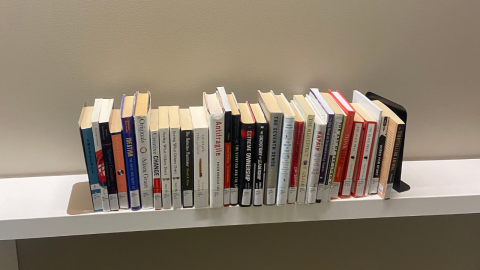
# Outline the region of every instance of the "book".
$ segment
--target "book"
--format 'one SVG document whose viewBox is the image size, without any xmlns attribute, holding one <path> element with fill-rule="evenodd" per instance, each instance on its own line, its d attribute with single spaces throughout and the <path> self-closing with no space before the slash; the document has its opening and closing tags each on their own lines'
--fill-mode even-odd
<svg viewBox="0 0 480 270">
<path fill-rule="evenodd" d="M 162 195 L 162 204 L 164 209 L 172 209 L 172 194 L 171 174 L 170 151 L 170 143 L 169 112 L 169 108 L 166 106 L 159 106 L 158 109 L 159 120 L 158 129 L 159 135 L 160 157 L 160 174 L 162 189 L 161 187 Z"/>
<path fill-rule="evenodd" d="M 380 101 L 374 101 L 372 102 L 382 109 L 382 114 L 389 117 L 388 123 L 387 134 L 386 138 L 379 183 L 378 188 L 378 195 L 384 199 L 390 199 L 397 165 L 399 160 L 398 157 L 402 140 L 404 136 L 405 124 L 394 112 Z"/>
<path fill-rule="evenodd" d="M 112 211 L 119 211 L 118 194 L 116 179 L 116 173 L 114 156 L 113 151 L 112 139 L 111 134 L 109 128 L 109 122 L 111 117 L 111 113 L 113 108 L 113 99 L 102 99 L 102 106 L 100 112 L 99 122 L 100 136 L 102 147 L 103 156 L 105 172 L 108 194 L 110 209 Z"/>
<path fill-rule="evenodd" d="M 288 196 L 287 200 L 288 204 L 292 204 L 296 203 L 298 182 L 300 165 L 301 153 L 303 139 L 304 127 L 304 121 L 303 117 L 299 114 L 297 108 L 291 100 L 290 105 L 295 115 L 295 120 L 294 135 L 292 161 L 291 167 L 289 189 Z"/>
<path fill-rule="evenodd" d="M 152 162 L 153 184 L 153 191 L 154 205 L 154 209 L 158 210 L 162 210 L 162 190 L 160 162 L 160 144 L 158 128 L 159 118 L 159 114 L 158 109 L 151 109 L 150 116 L 150 131 L 151 153 Z"/>
<path fill-rule="evenodd" d="M 109 198 L 107 186 L 107 182 L 105 174 L 105 165 L 103 155 L 101 140 L 100 130 L 99 123 L 100 113 L 103 99 L 95 99 L 95 101 L 91 117 L 92 127 L 92 131 L 94 139 L 95 154 L 96 156 L 97 170 L 102 197 L 102 208 L 104 212 L 110 211 Z"/>
<path fill-rule="evenodd" d="M 268 139 L 268 124 L 262 111 L 259 104 L 255 103 L 256 104 L 249 104 L 254 117 L 255 123 L 255 138 L 254 147 L 255 151 L 254 158 L 254 179 L 253 202 L 253 206 L 259 206 L 263 205 L 264 197 L 264 188 L 265 170 L 267 161 Z"/>
<path fill-rule="evenodd" d="M 182 174 L 181 178 L 182 198 L 182 203 L 184 208 L 190 208 L 194 206 L 194 200 L 193 196 L 194 186 L 194 144 L 193 127 L 189 109 L 179 109 L 180 127 L 181 162 Z"/>
<path fill-rule="evenodd" d="M 370 159 L 374 158 L 373 149 L 373 145 L 375 140 L 377 128 L 377 120 L 370 115 L 361 105 L 356 103 L 351 103 L 352 106 L 355 110 L 357 114 L 361 116 L 364 121 L 364 133 L 361 145 L 359 149 L 359 155 L 360 159 L 358 160 L 357 171 L 353 184 L 352 189 L 352 195 L 356 197 L 361 197 L 365 196 L 366 192 L 366 182 L 370 173 L 370 166 L 371 164 Z"/>
<path fill-rule="evenodd" d="M 300 166 L 298 187 L 297 196 L 297 203 L 303 204 L 306 200 L 306 196 L 308 177 L 309 168 L 310 162 L 310 156 L 312 147 L 313 137 L 315 118 L 315 114 L 313 110 L 306 100 L 304 96 L 300 95 L 293 95 L 293 101 L 299 113 L 303 117 L 305 122 L 304 127 L 304 132 L 303 143 L 301 153 L 301 161 Z"/>
<path fill-rule="evenodd" d="M 170 159 L 171 163 L 172 191 L 172 199 L 173 209 L 178 209 L 182 207 L 181 182 L 182 172 L 182 168 L 180 141 L 180 129 L 179 110 L 179 106 L 169 106 L 168 109 L 169 113 L 170 135 L 170 142 L 171 154 Z"/>
<path fill-rule="evenodd" d="M 267 159 L 264 187 L 264 205 L 274 205 L 276 202 L 276 194 L 278 174 L 279 161 L 282 125 L 283 121 L 283 114 L 276 101 L 273 91 L 263 93 L 258 89 L 257 94 L 258 102 L 264 114 L 267 121 L 268 121 L 269 131 Z"/>
<path fill-rule="evenodd" d="M 326 183 L 329 162 L 332 137 L 333 127 L 334 122 L 335 114 L 321 94 L 317 88 L 311 88 L 309 94 L 309 95 L 313 100 L 317 100 L 320 106 L 316 106 L 318 114 L 326 123 L 325 141 L 323 149 L 322 158 L 319 177 L 319 181 L 317 190 L 317 194 L 316 203 L 320 203 L 326 186 L 329 192 L 329 187 Z"/>
<path fill-rule="evenodd" d="M 346 171 L 345 169 L 344 183 L 340 191 L 340 195 L 345 198 L 350 196 L 351 193 L 355 186 L 359 182 L 355 180 L 356 175 L 357 163 L 360 162 L 361 156 L 361 149 L 363 140 L 365 123 L 363 119 L 359 114 L 355 112 L 354 116 L 353 127 L 351 135 L 351 141 L 346 160 L 345 165 Z M 363 182 L 364 185 L 364 179 Z"/>
<path fill-rule="evenodd" d="M 321 116 L 319 110 L 321 106 L 317 100 L 307 95 L 305 98 L 314 111 L 315 115 L 313 137 L 310 159 L 309 171 L 307 181 L 307 190 L 305 202 L 307 204 L 312 204 L 316 203 L 318 188 L 321 166 L 325 141 L 326 128 L 327 124 Z"/>
<path fill-rule="evenodd" d="M 231 194 L 237 194 L 237 195 L 230 195 L 230 204 L 234 205 L 238 203 L 238 192 L 239 185 L 240 179 L 240 142 L 241 138 L 240 127 L 240 121 L 241 117 L 237 102 L 234 94 L 233 93 L 227 94 L 227 96 L 231 111 L 231 173 L 231 177 L 230 186 Z"/>
<path fill-rule="evenodd" d="M 279 168 L 277 184 L 277 205 L 283 205 L 287 204 L 288 192 L 290 181 L 290 175 L 293 152 L 294 131 L 295 119 L 295 115 L 290 106 L 287 100 L 283 94 L 275 96 L 277 103 L 281 110 L 283 114 L 283 120 L 281 136 Z"/>
<path fill-rule="evenodd" d="M 130 209 L 135 210 L 141 210 L 141 202 L 139 188 L 138 162 L 137 155 L 133 114 L 135 106 L 135 101 L 134 96 L 129 96 L 123 95 L 121 104 L 122 118 L 122 132 L 124 143 L 124 151 L 126 175 L 129 194 Z"/>
<path fill-rule="evenodd" d="M 93 107 L 88 107 L 84 103 L 78 123 L 81 137 L 85 161 L 91 194 L 93 208 L 95 212 L 99 212 L 103 211 L 102 199 L 102 195 L 98 177 L 97 166 L 92 126 L 91 118 Z"/>
<path fill-rule="evenodd" d="M 340 147 L 337 155 L 337 159 L 335 175 L 333 185 L 334 190 L 339 192 L 331 192 L 331 198 L 334 199 L 338 198 L 339 194 L 342 198 L 341 192 L 343 187 L 346 171 L 345 173 L 346 168 L 345 164 L 347 159 L 348 151 L 350 146 L 351 140 L 351 136 L 353 125 L 354 115 L 354 111 L 350 104 L 341 94 L 338 90 L 333 92 L 329 89 L 329 93 L 332 97 L 337 103 L 344 112 L 346 116 L 340 139 L 341 141 Z M 343 197 L 348 197 L 351 195 L 349 194 Z"/>
<path fill-rule="evenodd" d="M 382 110 L 369 99 L 359 91 L 354 90 L 353 96 L 352 103 L 357 103 L 361 105 L 365 110 L 369 114 L 377 121 L 377 128 L 374 139 L 373 150 L 373 157 L 370 162 L 370 167 L 368 177 L 366 180 L 366 194 L 377 194 L 379 175 L 380 177 L 380 171 L 386 134 L 388 123 L 388 117 L 382 115 Z"/>
<path fill-rule="evenodd" d="M 135 101 L 134 120 L 136 144 L 137 148 L 140 191 L 141 204 L 144 209 L 150 209 L 154 207 L 153 200 L 153 181 L 151 157 L 150 134 L 149 130 L 150 124 L 150 110 L 151 104 L 150 92 L 144 93 L 135 92 Z"/>
<path fill-rule="evenodd" d="M 129 209 L 128 191 L 126 175 L 125 170 L 125 161 L 123 151 L 122 122 L 121 115 L 121 111 L 118 109 L 113 109 L 112 111 L 110 123 L 110 130 L 112 142 L 114 159 L 115 166 L 116 172 L 116 179 L 118 194 L 118 200 L 120 209 Z"/>
<path fill-rule="evenodd" d="M 221 207 L 230 203 L 230 188 L 224 188 L 224 114 L 216 94 L 206 94 L 204 91 L 203 96 L 203 104 L 209 126 L 209 170 L 210 178 L 209 182 L 210 188 L 210 207 L 215 208 Z"/>
<path fill-rule="evenodd" d="M 208 124 L 203 106 L 192 106 L 190 110 L 193 128 L 193 151 L 194 163 L 193 170 L 195 173 L 193 178 L 194 186 L 194 200 L 195 208 L 206 208 L 209 204 L 208 200 L 209 188 L 208 153 L 209 148 L 208 141 Z"/>
<path fill-rule="evenodd" d="M 239 198 L 240 206 L 246 207 L 247 206 L 251 206 L 252 202 L 253 177 L 254 173 L 254 165 L 253 167 L 254 159 L 254 150 L 255 128 L 255 120 L 252 112 L 248 103 L 239 103 L 238 105 L 240 110 L 241 118 L 241 139 L 240 146 L 242 155 L 240 159 L 240 173 L 239 194 Z"/>
<path fill-rule="evenodd" d="M 238 181 L 234 187 L 231 183 L 231 177 L 232 169 L 231 165 L 232 155 L 232 108 L 230 104 L 228 96 L 225 91 L 225 87 L 217 87 L 217 95 L 222 109 L 224 114 L 224 188 L 230 188 L 230 205 L 238 205 Z"/>
</svg>

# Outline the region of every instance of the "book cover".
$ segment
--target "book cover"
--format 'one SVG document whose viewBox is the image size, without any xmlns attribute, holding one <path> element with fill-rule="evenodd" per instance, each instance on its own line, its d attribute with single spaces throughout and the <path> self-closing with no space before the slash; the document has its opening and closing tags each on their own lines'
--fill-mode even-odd
<svg viewBox="0 0 480 270">
<path fill-rule="evenodd" d="M 297 190 L 299 174 L 300 166 L 301 152 L 303 139 L 304 125 L 304 121 L 303 117 L 299 114 L 297 109 L 292 100 L 290 104 L 295 114 L 295 121 L 294 134 L 292 162 L 290 175 L 290 179 L 288 196 L 287 200 L 288 204 L 292 204 L 296 203 L 297 195 Z"/>
<path fill-rule="evenodd" d="M 176 209 L 182 208 L 181 182 L 182 171 L 181 162 L 180 135 L 179 106 L 169 106 L 169 113 L 170 135 L 170 142 L 171 154 L 170 159 L 171 163 L 172 191 L 172 200 L 173 208 Z"/>
<path fill-rule="evenodd" d="M 230 205 L 238 205 L 238 186 L 233 187 L 231 183 L 232 165 L 231 167 L 232 153 L 232 109 L 227 95 L 224 87 L 217 87 L 217 95 L 224 114 L 224 188 L 230 188 Z"/>
<path fill-rule="evenodd" d="M 267 161 L 268 139 L 268 124 L 262 111 L 258 103 L 250 104 L 251 110 L 254 116 L 255 125 L 254 158 L 254 177 L 253 206 L 259 206 L 263 205 L 264 197 L 264 188 L 265 170 Z"/>
<path fill-rule="evenodd" d="M 122 121 L 121 118 L 121 111 L 117 109 L 112 110 L 112 115 L 110 123 L 110 129 L 112 141 L 114 159 L 115 163 L 118 198 L 120 209 L 129 209 L 128 191 L 127 184 L 124 154 L 123 153 Z"/>
<path fill-rule="evenodd" d="M 180 125 L 181 132 L 180 135 L 181 160 L 182 174 L 181 178 L 182 188 L 182 203 L 184 208 L 190 208 L 194 206 L 193 194 L 194 188 L 194 141 L 193 128 L 189 109 L 179 109 Z"/>
<path fill-rule="evenodd" d="M 241 117 L 237 102 L 234 94 L 232 93 L 227 95 L 231 110 L 231 166 L 231 182 L 230 189 L 232 194 L 230 197 L 230 202 L 233 206 L 238 203 L 238 191 L 240 179 L 240 142 L 241 138 L 240 127 L 240 121 Z"/>
<path fill-rule="evenodd" d="M 158 125 L 159 118 L 158 117 L 158 109 L 151 109 L 150 130 L 151 154 L 152 161 L 153 187 L 154 209 L 158 210 L 162 210 L 162 189 L 160 163 L 160 151 Z"/>
<path fill-rule="evenodd" d="M 193 171 L 195 172 L 193 177 L 194 185 L 194 200 L 195 208 L 204 208 L 208 207 L 208 195 L 209 191 L 208 184 L 209 180 L 208 161 L 208 151 L 209 147 L 208 142 L 208 124 L 203 106 L 194 106 L 190 108 L 193 127 L 194 147 L 194 167 Z"/>
<path fill-rule="evenodd" d="M 340 191 L 340 195 L 345 198 L 350 196 L 353 186 L 354 179 L 357 162 L 359 161 L 361 151 L 359 149 L 363 140 L 364 128 L 364 121 L 362 117 L 357 113 L 355 113 L 352 132 L 351 135 L 351 141 L 346 160 L 345 165 L 346 171 L 345 169 L 344 183 Z"/>
<path fill-rule="evenodd" d="M 172 195 L 171 174 L 170 151 L 170 141 L 169 114 L 169 110 L 167 106 L 158 106 L 159 116 L 159 125 L 158 130 L 159 134 L 160 154 L 160 175 L 162 187 L 162 204 L 164 209 L 172 209 Z"/>
</svg>

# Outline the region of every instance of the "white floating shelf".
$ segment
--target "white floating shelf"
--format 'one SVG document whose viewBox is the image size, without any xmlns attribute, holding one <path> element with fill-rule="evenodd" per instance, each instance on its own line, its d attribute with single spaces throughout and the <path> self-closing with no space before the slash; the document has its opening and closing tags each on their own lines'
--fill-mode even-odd
<svg viewBox="0 0 480 270">
<path fill-rule="evenodd" d="M 221 209 L 197 209 L 124 211 L 105 213 L 96 213 L 74 214 L 87 209 L 89 204 L 88 180 L 86 175 L 0 179 L 0 240 L 6 240 L 95 234 L 125 232 L 236 225 L 331 220 L 416 216 L 442 215 L 480 213 L 480 159 L 466 160 L 422 161 L 404 162 L 402 179 L 410 185 L 411 189 L 403 193 L 394 192 L 391 200 L 383 201 L 377 195 L 359 199 L 343 199 L 312 205 L 263 206 L 259 207 L 229 207 Z"/>
</svg>

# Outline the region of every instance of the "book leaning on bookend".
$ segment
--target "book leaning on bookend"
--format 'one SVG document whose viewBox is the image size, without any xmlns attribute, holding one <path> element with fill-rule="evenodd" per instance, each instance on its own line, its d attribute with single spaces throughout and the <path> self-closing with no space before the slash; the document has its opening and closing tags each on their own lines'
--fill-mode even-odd
<svg viewBox="0 0 480 270">
<path fill-rule="evenodd" d="M 168 109 L 169 114 L 170 134 L 170 148 L 171 152 L 170 161 L 171 165 L 172 189 L 172 199 L 173 209 L 177 209 L 182 208 L 182 195 L 181 184 L 182 170 L 180 138 L 181 131 L 180 130 L 179 106 L 169 106 Z"/>
<path fill-rule="evenodd" d="M 129 193 L 130 208 L 133 210 L 141 210 L 141 202 L 139 188 L 139 183 L 137 151 L 136 145 L 133 113 L 135 106 L 135 96 L 127 96 L 123 95 L 121 107 L 122 115 L 122 125 L 123 127 L 122 132 L 124 143 L 124 155 L 125 161 L 126 177 Z"/>
<path fill-rule="evenodd" d="M 194 157 L 194 175 L 193 179 L 194 185 L 194 200 L 195 208 L 204 208 L 208 207 L 208 197 L 209 191 L 208 184 L 209 180 L 208 155 L 208 151 L 209 147 L 208 142 L 208 124 L 203 106 L 191 106 L 190 110 L 193 127 Z"/>
<path fill-rule="evenodd" d="M 399 161 L 398 157 L 402 140 L 404 136 L 405 124 L 394 112 L 380 101 L 373 101 L 377 106 L 381 108 L 384 115 L 389 117 L 385 146 L 378 189 L 378 195 L 384 199 L 390 199 L 396 172 L 396 167 Z"/>
<path fill-rule="evenodd" d="M 239 198 L 240 206 L 246 207 L 247 206 L 251 206 L 252 202 L 253 177 L 254 173 L 254 167 L 253 165 L 254 155 L 255 123 L 254 117 L 251 111 L 249 104 L 247 103 L 238 103 L 241 115 L 241 139 L 240 146 L 242 155 L 240 159 L 240 173 Z"/>
<path fill-rule="evenodd" d="M 346 160 L 345 165 L 344 179 L 344 183 L 340 192 L 340 196 L 344 197 L 349 197 L 354 189 L 355 184 L 360 182 L 355 181 L 356 171 L 357 167 L 358 168 L 357 164 L 361 163 L 360 149 L 362 146 L 361 142 L 363 142 L 364 130 L 365 124 L 363 119 L 359 114 L 355 112 L 354 115 L 353 126 L 351 136 L 351 141 Z M 363 186 L 365 181 L 363 180 Z"/>
<path fill-rule="evenodd" d="M 125 162 L 123 150 L 124 149 L 123 145 L 122 126 L 121 111 L 118 109 L 113 109 L 110 122 L 110 129 L 112 141 L 114 159 L 115 163 L 116 175 L 116 179 L 118 194 L 118 198 L 119 204 L 121 209 L 128 209 L 129 207 L 128 192 L 126 176 Z"/>
<path fill-rule="evenodd" d="M 150 134 L 149 130 L 150 124 L 150 93 L 137 93 L 135 95 L 135 109 L 134 113 L 136 145 L 137 147 L 140 189 L 141 195 L 141 203 L 143 208 L 149 209 L 154 207 L 153 198 L 153 181 L 152 168 L 151 155 Z"/>
<path fill-rule="evenodd" d="M 158 106 L 159 118 L 159 122 L 158 127 L 160 150 L 160 168 L 161 172 L 160 174 L 162 189 L 162 204 L 164 209 L 172 209 L 172 194 L 171 174 L 170 153 L 170 139 L 169 116 L 169 110 L 167 106 Z"/>
<path fill-rule="evenodd" d="M 110 210 L 115 211 L 119 211 L 118 194 L 116 179 L 116 173 L 115 164 L 111 134 L 109 129 L 109 125 L 111 114 L 113 107 L 113 99 L 103 99 L 100 113 L 99 124 L 100 132 L 100 136 L 102 147 L 103 156 L 105 167 L 105 174 L 107 182 L 108 195 L 109 199 Z"/>
<path fill-rule="evenodd" d="M 95 153 L 94 139 L 93 136 L 91 118 L 93 107 L 87 107 L 85 104 L 82 109 L 78 124 L 79 124 L 79 128 L 81 137 L 85 161 L 91 194 L 92 199 L 92 203 L 94 212 L 99 212 L 103 211 L 102 196 L 99 182 L 98 178 L 97 165 Z"/>
<path fill-rule="evenodd" d="M 290 105 L 295 115 L 294 138 L 293 143 L 292 158 L 290 174 L 290 180 L 289 187 L 288 196 L 287 200 L 288 204 L 294 204 L 296 203 L 300 165 L 302 145 L 303 140 L 304 126 L 304 121 L 303 117 L 299 114 L 297 108 L 291 100 Z"/>
<path fill-rule="evenodd" d="M 240 156 L 241 158 L 240 149 L 241 134 L 240 129 L 240 121 L 241 117 L 237 102 L 234 94 L 233 93 L 227 94 L 227 96 L 231 111 L 231 163 L 231 176 L 230 187 L 231 193 L 238 193 L 239 184 L 240 180 Z M 238 201 L 238 196 L 230 195 L 230 204 L 235 205 Z M 262 190 L 263 192 L 263 185 Z"/>
<path fill-rule="evenodd" d="M 262 111 L 258 103 L 253 104 L 249 104 L 254 117 L 255 123 L 255 139 L 254 146 L 255 152 L 254 159 L 254 174 L 253 179 L 254 183 L 253 200 L 253 206 L 259 206 L 263 205 L 264 197 L 264 190 L 265 170 L 267 161 L 268 139 L 268 124 Z"/>
<path fill-rule="evenodd" d="M 209 126 L 209 170 L 210 178 L 209 182 L 210 186 L 210 208 L 219 208 L 230 204 L 230 188 L 224 188 L 225 183 L 224 182 L 224 114 L 216 94 L 206 94 L 204 91 L 203 96 L 203 104 Z"/>
<path fill-rule="evenodd" d="M 152 163 L 153 183 L 154 205 L 155 210 L 162 210 L 162 188 L 161 179 L 160 158 L 159 131 L 158 133 L 159 114 L 158 109 L 152 109 L 150 113 L 150 130 L 151 152 Z"/>
<path fill-rule="evenodd" d="M 182 185 L 182 203 L 184 208 L 190 208 L 194 206 L 193 194 L 194 188 L 194 144 L 193 127 L 189 109 L 179 109 L 180 125 L 181 134 L 180 135 L 180 146 L 181 151 L 182 175 L 181 179 Z"/>
<path fill-rule="evenodd" d="M 264 114 L 269 126 L 269 130 L 267 162 L 265 170 L 266 170 L 264 184 L 264 205 L 274 205 L 276 201 L 276 196 L 278 173 L 280 151 L 281 135 L 283 119 L 283 114 L 276 101 L 273 91 L 263 93 L 258 89 L 257 96 L 258 102 Z"/>
</svg>

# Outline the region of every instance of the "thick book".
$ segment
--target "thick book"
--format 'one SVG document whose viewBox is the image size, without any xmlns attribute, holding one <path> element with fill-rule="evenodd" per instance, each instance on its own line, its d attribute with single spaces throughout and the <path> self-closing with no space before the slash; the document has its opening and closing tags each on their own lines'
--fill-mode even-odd
<svg viewBox="0 0 480 270">
<path fill-rule="evenodd" d="M 116 173 L 114 156 L 113 151 L 112 139 L 109 127 L 109 123 L 113 106 L 113 99 L 103 99 L 100 114 L 99 122 L 100 136 L 102 147 L 103 156 L 105 169 L 105 173 L 107 184 L 108 196 L 109 200 L 110 210 L 115 211 L 119 211 L 118 194 L 116 179 Z"/>
<path fill-rule="evenodd" d="M 369 114 L 377 121 L 377 129 L 375 134 L 373 148 L 372 147 L 373 155 L 371 159 L 368 177 L 366 180 L 366 194 L 376 194 L 377 192 L 382 158 L 388 121 L 388 117 L 382 115 L 382 110 L 369 99 L 359 91 L 355 90 L 354 89 L 352 103 L 357 103 L 361 105 L 365 110 Z"/>
<path fill-rule="evenodd" d="M 313 110 L 303 95 L 293 95 L 293 101 L 298 111 L 303 117 L 305 122 L 303 142 L 301 153 L 301 160 L 300 167 L 298 188 L 297 195 L 297 203 L 301 204 L 305 203 L 307 190 L 308 175 L 310 163 L 310 156 L 312 148 L 313 136 L 315 120 L 315 114 Z"/>
<path fill-rule="evenodd" d="M 321 94 L 317 88 L 311 88 L 309 94 L 312 100 L 317 100 L 320 106 L 317 106 L 317 111 L 319 116 L 326 122 L 325 141 L 323 149 L 322 158 L 319 177 L 319 181 L 317 190 L 317 194 L 316 203 L 320 203 L 322 198 L 323 193 L 325 188 L 325 184 L 327 176 L 329 160 L 330 155 L 329 154 L 331 145 L 332 137 L 333 126 L 334 122 L 335 114 Z"/>
<path fill-rule="evenodd" d="M 240 172 L 239 195 L 239 200 L 240 206 L 246 207 L 247 206 L 251 206 L 252 202 L 253 177 L 254 173 L 254 150 L 255 128 L 255 120 L 249 105 L 247 101 L 247 103 L 238 103 L 241 115 L 241 139 L 240 146 L 242 155 L 240 159 Z"/>
<path fill-rule="evenodd" d="M 91 117 L 92 127 L 92 131 L 94 139 L 94 143 L 98 175 L 101 192 L 102 200 L 103 211 L 106 212 L 110 211 L 109 198 L 108 193 L 107 182 L 105 174 L 105 165 L 103 155 L 101 139 L 99 123 L 100 113 L 102 105 L 103 99 L 95 99 L 94 107 L 92 113 Z"/>
<path fill-rule="evenodd" d="M 269 125 L 268 149 L 266 171 L 264 185 L 264 205 L 274 205 L 276 202 L 276 195 L 278 174 L 279 162 L 282 125 L 283 121 L 283 113 L 277 103 L 273 91 L 263 93 L 258 89 L 257 96 L 257 100 L 262 110 Z"/>
<path fill-rule="evenodd" d="M 182 207 L 181 182 L 182 172 L 182 168 L 180 141 L 180 129 L 179 106 L 169 106 L 169 113 L 170 135 L 170 148 L 171 154 L 170 156 L 171 170 L 172 199 L 173 209 L 178 209 Z"/>
<path fill-rule="evenodd" d="M 231 177 L 230 186 L 231 194 L 238 194 L 238 191 L 240 179 L 240 159 L 241 155 L 240 150 L 240 142 L 241 138 L 240 127 L 240 119 L 241 117 L 237 102 L 234 94 L 232 92 L 231 94 L 227 94 L 227 96 L 231 111 L 231 163 Z M 238 195 L 230 195 L 230 202 L 233 206 L 238 203 Z"/>
<path fill-rule="evenodd" d="M 348 151 L 348 155 L 345 164 L 345 168 L 344 183 L 340 191 L 340 195 L 344 198 L 349 197 L 354 187 L 358 182 L 355 180 L 356 170 L 358 168 L 357 164 L 360 160 L 361 156 L 361 152 L 360 149 L 362 146 L 364 131 L 365 124 L 363 118 L 359 114 L 355 112 L 352 132 L 351 135 L 351 141 L 350 146 Z"/>
<path fill-rule="evenodd" d="M 121 115 L 121 111 L 118 109 L 113 109 L 112 112 L 110 124 L 110 129 L 112 141 L 114 159 L 115 163 L 116 175 L 116 179 L 118 194 L 118 198 L 119 204 L 121 209 L 129 209 L 129 206 L 127 180 L 125 170 L 125 162 L 123 150 L 122 122 Z"/>
<path fill-rule="evenodd" d="M 351 135 L 353 127 L 353 123 L 355 112 L 348 101 L 344 98 L 338 90 L 333 92 L 329 89 L 329 93 L 341 108 L 344 112 L 346 116 L 344 123 L 344 127 L 342 131 L 340 148 L 337 157 L 336 173 L 334 179 L 334 189 L 336 190 L 337 185 L 339 184 L 338 193 L 332 192 L 331 197 L 333 199 L 338 198 L 338 196 L 345 197 L 349 197 L 350 194 L 343 196 L 341 193 L 343 186 L 345 178 L 346 170 L 346 163 L 348 152 L 350 146 L 351 140 Z"/>
<path fill-rule="evenodd" d="M 140 185 L 140 195 L 142 208 L 146 209 L 150 209 L 154 207 L 153 198 L 153 185 L 152 164 L 151 155 L 150 134 L 149 130 L 150 124 L 150 113 L 151 103 L 150 93 L 137 93 L 135 95 L 135 108 L 134 112 L 135 134 L 138 158 L 139 181 Z"/>
<path fill-rule="evenodd" d="M 190 208 L 194 206 L 194 200 L 193 196 L 194 186 L 194 143 L 193 128 L 192 121 L 189 109 L 179 109 L 180 125 L 180 129 L 181 161 L 182 174 L 181 178 L 182 188 L 182 203 L 184 208 Z"/>
<path fill-rule="evenodd" d="M 203 96 L 203 104 L 209 126 L 209 171 L 210 177 L 209 181 L 210 189 L 210 207 L 214 208 L 218 208 L 229 205 L 230 201 L 230 188 L 224 188 L 225 183 L 224 182 L 224 114 L 216 94 L 206 94 L 204 91 Z"/>
<path fill-rule="evenodd" d="M 162 210 L 162 188 L 161 179 L 160 156 L 160 148 L 159 141 L 160 143 L 159 136 L 158 128 L 159 114 L 158 109 L 152 109 L 150 113 L 150 131 L 151 153 L 152 163 L 153 183 L 154 205 L 155 210 Z"/>
<path fill-rule="evenodd" d="M 193 168 L 194 174 L 193 180 L 194 184 L 194 200 L 195 208 L 204 208 L 208 207 L 209 182 L 208 153 L 209 146 L 208 143 L 208 125 L 204 109 L 202 106 L 191 106 L 190 110 L 193 128 L 194 156 Z"/>
<path fill-rule="evenodd" d="M 91 194 L 93 208 L 95 212 L 99 212 L 103 211 L 102 196 L 98 176 L 94 142 L 93 135 L 91 118 L 93 107 L 87 107 L 85 104 L 82 109 L 78 124 L 79 124 L 79 128 L 81 137 L 85 161 Z"/>
<path fill-rule="evenodd" d="M 378 195 L 384 199 L 390 199 L 396 172 L 396 168 L 399 161 L 398 155 L 399 155 L 401 143 L 404 136 L 405 124 L 394 112 L 380 101 L 373 101 L 377 106 L 381 108 L 384 115 L 389 117 L 385 146 L 379 183 L 378 188 Z"/>
<path fill-rule="evenodd" d="M 232 109 L 229 99 L 224 87 L 217 87 L 217 95 L 222 109 L 224 114 L 224 188 L 230 188 L 230 205 L 238 205 L 238 184 L 234 187 L 231 183 L 231 174 L 232 168 L 231 164 L 232 154 Z"/>
<path fill-rule="evenodd" d="M 127 184 L 129 192 L 129 196 L 130 208 L 133 210 L 141 210 L 141 202 L 139 188 L 138 162 L 136 145 L 133 113 L 135 106 L 135 101 L 134 96 L 129 96 L 123 95 L 121 107 L 122 115 L 122 125 L 123 127 L 122 132 L 124 143 L 124 150 L 125 164 Z"/>
<path fill-rule="evenodd" d="M 292 100 L 290 103 L 292 109 L 295 114 L 294 139 L 293 143 L 292 158 L 288 196 L 287 200 L 288 204 L 292 204 L 296 203 L 297 195 L 298 184 L 300 165 L 302 145 L 303 140 L 304 126 L 304 121 L 303 117 L 299 114 L 297 109 Z"/>
<path fill-rule="evenodd" d="M 290 184 L 290 175 L 293 152 L 294 131 L 295 123 L 295 115 L 289 103 L 283 94 L 279 95 L 276 95 L 277 102 L 284 115 L 283 119 L 280 148 L 280 153 L 279 168 L 277 184 L 277 205 L 283 205 L 287 204 L 289 184 Z"/>
<path fill-rule="evenodd" d="M 162 201 L 163 209 L 172 209 L 172 193 L 171 174 L 170 151 L 170 139 L 169 116 L 169 110 L 167 106 L 158 106 L 159 118 L 159 123 L 158 130 L 159 134 L 160 154 L 160 168 L 161 172 L 160 174 L 162 189 Z"/>
<path fill-rule="evenodd" d="M 254 116 L 255 124 L 255 138 L 254 147 L 255 151 L 254 158 L 254 170 L 253 205 L 255 206 L 259 206 L 263 205 L 264 197 L 264 187 L 265 171 L 267 159 L 268 141 L 268 123 L 258 103 L 250 104 L 250 107 Z"/>
<path fill-rule="evenodd" d="M 360 159 L 358 160 L 357 171 L 352 188 L 352 195 L 355 197 L 362 197 L 366 195 L 366 182 L 370 173 L 370 169 L 371 159 L 374 158 L 373 149 L 373 145 L 375 140 L 377 128 L 377 120 L 370 115 L 361 105 L 356 103 L 351 103 L 352 107 L 355 109 L 356 113 L 361 116 L 364 121 L 364 133 L 359 151 L 359 155 Z"/>
</svg>

